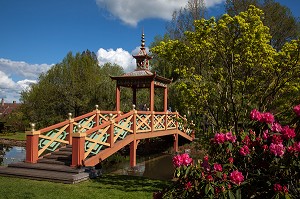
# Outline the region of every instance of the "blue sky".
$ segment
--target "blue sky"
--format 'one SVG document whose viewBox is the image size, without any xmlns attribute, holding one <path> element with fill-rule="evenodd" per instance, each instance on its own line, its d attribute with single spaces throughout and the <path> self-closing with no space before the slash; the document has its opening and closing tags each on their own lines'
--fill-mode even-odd
<svg viewBox="0 0 300 199">
<path fill-rule="evenodd" d="M 0 0 L 0 98 L 4 98 L 7 103 L 13 100 L 19 101 L 19 92 L 30 84 L 36 82 L 38 75 L 42 72 L 46 72 L 52 65 L 60 62 L 70 50 L 74 53 L 88 49 L 97 53 L 98 59 L 100 63 L 111 62 L 115 62 L 124 67 L 125 70 L 130 70 L 135 67 L 131 56 L 139 46 L 141 33 L 143 28 L 146 36 L 146 45 L 150 44 L 155 36 L 164 34 L 167 21 L 170 20 L 173 10 L 185 6 L 187 0 L 71 0 Z M 224 12 L 224 0 L 207 0 L 206 5 L 209 11 L 208 16 L 219 15 Z M 289 7 L 295 16 L 300 16 L 300 0 L 280 0 L 281 3 Z"/>
</svg>

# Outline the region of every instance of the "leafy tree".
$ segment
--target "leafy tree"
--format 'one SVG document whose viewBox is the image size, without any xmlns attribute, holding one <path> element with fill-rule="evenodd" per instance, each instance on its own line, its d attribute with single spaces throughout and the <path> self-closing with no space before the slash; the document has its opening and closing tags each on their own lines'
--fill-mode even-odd
<svg viewBox="0 0 300 199">
<path fill-rule="evenodd" d="M 74 117 L 88 112 L 92 110 L 97 103 L 101 109 L 106 109 L 113 110 L 115 99 L 113 100 L 115 92 L 111 92 L 115 90 L 114 82 L 111 81 L 108 75 L 117 75 L 122 73 L 123 71 L 121 67 L 116 65 L 108 64 L 99 67 L 95 54 L 87 50 L 82 53 L 77 53 L 74 56 L 70 51 L 62 62 L 55 65 L 48 71 L 44 74 L 41 74 L 37 84 L 33 84 L 29 89 L 21 93 L 22 109 L 27 118 L 32 122 L 38 123 L 39 127 L 49 125 L 66 119 L 68 113 L 71 112 Z"/>
<path fill-rule="evenodd" d="M 226 11 L 230 16 L 234 16 L 243 11 L 246 11 L 250 5 L 254 5 L 264 11 L 263 23 L 270 28 L 270 33 L 272 37 L 271 40 L 271 44 L 275 49 L 280 50 L 285 43 L 286 42 L 295 39 L 299 36 L 300 32 L 300 23 L 299 18 L 295 18 L 289 8 L 278 3 L 273 0 L 226 0 Z"/>
<path fill-rule="evenodd" d="M 233 17 L 227 14 L 223 15 L 217 22 L 214 18 L 208 20 L 202 19 L 195 22 L 195 31 L 186 31 L 186 41 L 172 40 L 162 42 L 151 50 L 161 58 L 169 61 L 175 67 L 180 76 L 176 83 L 177 95 L 184 107 L 196 113 L 204 114 L 208 121 L 214 125 L 218 131 L 220 128 L 233 129 L 238 133 L 239 125 L 246 124 L 248 120 L 249 110 L 256 108 L 262 111 L 269 110 L 278 114 L 286 111 L 281 107 L 292 106 L 299 98 L 299 77 L 300 69 L 299 58 L 300 40 L 294 40 L 284 45 L 280 52 L 277 52 L 270 44 L 271 35 L 269 33 L 269 28 L 263 25 L 261 18 L 263 15 L 263 11 L 251 5 L 248 10 Z"/>
</svg>

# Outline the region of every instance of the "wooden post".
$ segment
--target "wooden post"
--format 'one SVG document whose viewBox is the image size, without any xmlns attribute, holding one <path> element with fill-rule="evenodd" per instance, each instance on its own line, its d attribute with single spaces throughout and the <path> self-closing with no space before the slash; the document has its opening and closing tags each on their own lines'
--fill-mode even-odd
<svg viewBox="0 0 300 199">
<path fill-rule="evenodd" d="M 101 125 L 99 123 L 99 119 L 100 111 L 98 109 L 99 106 L 97 105 L 95 105 L 96 116 L 95 117 L 95 124 L 96 122 L 95 126 Z"/>
<path fill-rule="evenodd" d="M 25 162 L 32 163 L 37 163 L 38 157 L 38 146 L 40 131 L 35 131 L 35 124 L 33 123 L 31 124 L 32 130 L 27 132 L 26 133 L 26 157 Z"/>
<path fill-rule="evenodd" d="M 116 111 L 119 112 L 120 110 L 120 87 L 118 84 L 116 87 Z"/>
<path fill-rule="evenodd" d="M 133 116 L 132 120 L 133 124 L 132 126 L 133 130 L 133 135 L 134 139 L 133 140 L 130 144 L 130 165 L 131 167 L 135 167 L 136 165 L 136 151 L 137 147 L 136 132 L 136 117 L 137 111 L 135 110 L 135 106 L 133 106 Z"/>
<path fill-rule="evenodd" d="M 174 145 L 173 143 L 174 152 L 178 152 L 178 133 L 177 133 L 173 135 L 174 137 Z"/>
<path fill-rule="evenodd" d="M 130 144 L 130 165 L 131 167 L 135 167 L 136 165 L 136 153 L 137 145 L 137 141 L 134 139 Z"/>
<path fill-rule="evenodd" d="M 85 141 L 86 133 L 80 133 L 81 127 L 82 129 L 81 125 L 78 125 L 77 127 L 78 131 L 77 132 L 72 134 L 72 154 L 72 160 L 71 167 L 78 167 L 83 166 L 84 155 L 85 151 Z"/>
<path fill-rule="evenodd" d="M 154 132 L 155 125 L 154 122 L 155 112 L 153 111 L 151 111 L 151 132 Z"/>
<path fill-rule="evenodd" d="M 68 113 L 69 121 L 69 126 L 66 131 L 68 132 L 67 139 L 67 140 L 69 143 L 69 145 L 72 145 L 72 137 L 74 126 L 73 127 L 74 119 L 72 119 L 72 113 Z"/>
<path fill-rule="evenodd" d="M 168 108 L 168 90 L 166 86 L 164 89 L 164 112 L 167 112 Z"/>
<path fill-rule="evenodd" d="M 174 151 L 174 152 L 178 152 L 178 133 L 174 134 L 173 133 L 174 139 L 173 147 Z M 180 130 L 179 129 L 179 125 L 178 122 L 179 115 L 177 111 L 178 110 L 175 111 L 176 117 L 176 122 L 175 123 L 176 127 L 176 131 Z"/>
<path fill-rule="evenodd" d="M 114 120 L 112 118 L 112 114 L 109 114 L 109 118 L 111 123 L 110 126 L 109 131 L 108 129 L 109 133 L 109 136 L 108 141 L 110 145 L 110 147 L 111 149 L 114 145 Z"/>
<path fill-rule="evenodd" d="M 152 80 L 150 86 L 150 111 L 153 112 L 154 110 L 154 94 L 155 96 L 154 88 L 155 90 L 154 84 L 154 80 Z"/>
</svg>

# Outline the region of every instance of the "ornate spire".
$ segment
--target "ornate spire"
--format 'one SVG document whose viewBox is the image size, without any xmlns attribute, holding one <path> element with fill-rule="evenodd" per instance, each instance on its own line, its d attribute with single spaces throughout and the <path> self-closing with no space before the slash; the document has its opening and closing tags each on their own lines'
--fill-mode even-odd
<svg viewBox="0 0 300 199">
<path fill-rule="evenodd" d="M 142 36 L 141 39 L 142 37 L 141 42 L 141 48 L 144 48 L 145 46 L 145 38 L 144 29 L 142 32 Z"/>
<path fill-rule="evenodd" d="M 137 55 L 133 56 L 136 60 L 136 70 L 149 70 L 149 60 L 153 58 L 151 57 L 147 54 L 147 53 L 145 49 L 145 37 L 144 30 L 142 30 L 141 43 L 140 51 L 139 51 Z"/>
</svg>

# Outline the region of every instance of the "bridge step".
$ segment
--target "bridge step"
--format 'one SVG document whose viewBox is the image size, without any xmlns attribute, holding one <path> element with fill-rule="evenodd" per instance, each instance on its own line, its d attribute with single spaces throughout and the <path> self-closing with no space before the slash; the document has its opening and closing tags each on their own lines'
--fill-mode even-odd
<svg viewBox="0 0 300 199">
<path fill-rule="evenodd" d="M 43 163 L 39 163 L 35 164 L 23 162 L 15 162 L 17 163 L 12 163 L 8 165 L 8 167 L 15 168 L 24 168 L 31 169 L 44 170 L 55 171 L 62 172 L 75 173 L 79 173 L 84 172 L 84 169 L 76 168 L 63 165 L 54 165 Z"/>
<path fill-rule="evenodd" d="M 69 166 L 71 165 L 71 161 L 63 161 L 65 160 L 60 161 L 55 159 L 51 159 L 43 158 L 41 159 L 40 159 L 36 162 L 41 163 L 43 163 L 57 165 L 65 165 Z"/>
<path fill-rule="evenodd" d="M 59 182 L 63 183 L 72 184 L 87 180 L 89 179 L 89 174 L 83 169 L 70 167 L 72 159 L 72 146 L 67 146 L 66 148 L 62 148 L 57 151 L 43 157 L 43 158 L 38 160 L 38 163 L 34 164 L 22 162 L 19 162 L 10 164 L 6 167 L 0 167 L 0 175 L 4 176 L 8 176 L 24 178 L 39 180 L 43 180 L 55 182 Z"/>
<path fill-rule="evenodd" d="M 89 174 L 84 172 L 75 174 L 76 173 L 61 172 L 55 171 L 43 170 L 24 168 L 3 167 L 1 167 L 0 170 L 0 174 L 3 176 L 8 176 L 25 178 L 39 180 L 43 180 L 55 182 L 59 182 L 68 184 L 72 184 L 80 182 L 89 179 Z"/>
</svg>

